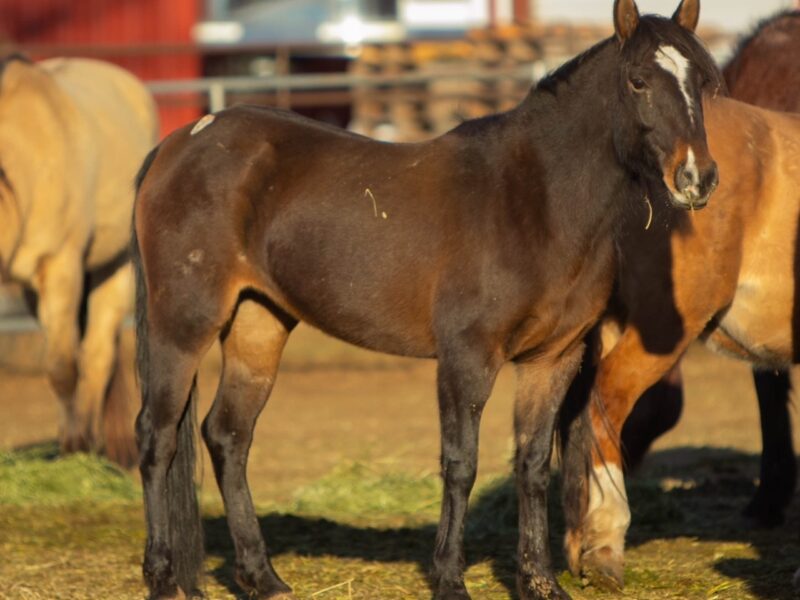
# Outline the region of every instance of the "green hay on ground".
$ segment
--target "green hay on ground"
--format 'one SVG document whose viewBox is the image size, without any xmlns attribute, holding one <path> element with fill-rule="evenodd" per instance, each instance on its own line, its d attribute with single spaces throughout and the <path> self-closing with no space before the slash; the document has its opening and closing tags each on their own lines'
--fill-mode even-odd
<svg viewBox="0 0 800 600">
<path fill-rule="evenodd" d="M 401 523 L 405 526 L 434 521 L 438 518 L 441 487 L 439 476 L 427 473 L 417 475 L 390 470 L 376 469 L 359 462 L 348 462 L 336 468 L 328 475 L 298 490 L 287 508 L 288 512 L 307 515 L 321 516 L 343 522 L 358 523 L 369 523 L 373 525 L 396 525 Z"/>
<path fill-rule="evenodd" d="M 60 457 L 54 444 L 46 444 L 24 449 L 0 453 L 0 505 L 62 505 L 89 500 L 96 502 L 137 500 L 141 497 L 141 490 L 129 475 L 101 457 L 79 453 Z"/>
</svg>

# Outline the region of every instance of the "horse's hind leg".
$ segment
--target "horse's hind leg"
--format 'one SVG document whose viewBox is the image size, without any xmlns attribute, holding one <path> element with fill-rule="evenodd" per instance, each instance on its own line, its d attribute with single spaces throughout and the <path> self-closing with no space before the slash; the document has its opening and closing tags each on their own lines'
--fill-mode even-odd
<svg viewBox="0 0 800 600">
<path fill-rule="evenodd" d="M 259 526 L 246 480 L 246 465 L 256 419 L 267 401 L 274 383 L 280 357 L 289 332 L 296 322 L 284 316 L 277 316 L 258 300 L 246 299 L 239 304 L 229 331 L 223 335 L 223 370 L 219 387 L 214 403 L 202 429 L 204 438 L 211 455 L 217 480 L 224 500 L 230 532 L 236 549 L 237 581 L 248 592 L 257 594 L 259 598 L 290 598 L 290 588 L 281 580 L 272 567 Z"/>
<path fill-rule="evenodd" d="M 756 519 L 762 526 L 774 526 L 783 522 L 783 512 L 794 494 L 797 466 L 793 448 L 789 410 L 790 393 L 792 386 L 789 372 L 785 370 L 772 372 L 753 369 L 753 375 L 759 404 L 762 439 L 762 449 L 759 486 L 755 495 L 744 511 L 745 516 Z"/>
<path fill-rule="evenodd" d="M 124 465 L 130 464 L 136 459 L 135 445 L 126 394 L 109 399 L 118 404 L 104 403 L 112 374 L 116 365 L 119 343 L 119 336 L 122 320 L 131 307 L 133 294 L 132 268 L 126 263 L 117 268 L 91 290 L 88 300 L 86 332 L 82 341 L 79 362 L 79 376 L 75 399 L 75 410 L 78 420 L 88 430 L 87 435 L 97 449 L 103 446 L 109 457 Z M 116 422 L 107 424 L 112 435 L 104 435 L 104 416 L 107 411 L 113 411 Z"/>
<path fill-rule="evenodd" d="M 156 331 L 151 325 L 145 335 L 140 329 L 138 343 L 143 345 L 138 358 L 142 391 L 142 408 L 137 418 L 136 428 L 140 454 L 140 470 L 143 484 L 147 533 L 143 572 L 150 591 L 150 600 L 176 600 L 195 592 L 197 575 L 202 563 L 202 535 L 193 479 L 193 413 L 186 408 L 194 388 L 195 373 L 208 345 L 193 345 L 193 351 Z"/>
</svg>

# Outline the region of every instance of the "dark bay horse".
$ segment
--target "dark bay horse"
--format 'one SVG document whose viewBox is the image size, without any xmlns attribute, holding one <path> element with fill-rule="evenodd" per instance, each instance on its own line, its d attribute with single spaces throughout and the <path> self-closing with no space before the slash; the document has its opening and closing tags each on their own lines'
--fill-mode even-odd
<svg viewBox="0 0 800 600">
<path fill-rule="evenodd" d="M 201 525 L 192 479 L 195 376 L 201 357 L 216 338 L 223 340 L 223 371 L 216 399 L 201 428 L 223 497 L 237 556 L 237 582 L 258 598 L 292 599 L 291 590 L 272 569 L 246 482 L 246 463 L 254 424 L 269 395 L 286 338 L 299 320 L 359 346 L 409 356 L 436 358 L 441 429 L 442 510 L 435 545 L 431 583 L 437 600 L 469 599 L 463 579 L 463 531 L 468 498 L 476 476 L 479 419 L 501 364 L 513 360 L 520 377 L 515 407 L 516 471 L 519 501 L 518 588 L 521 599 L 567 597 L 554 578 L 550 561 L 546 500 L 554 426 L 564 394 L 583 355 L 583 337 L 603 311 L 614 277 L 615 240 L 634 201 L 641 202 L 644 180 L 656 182 L 665 206 L 703 207 L 717 183 L 717 171 L 706 144 L 701 93 L 722 86 L 720 74 L 693 32 L 698 20 L 699 2 L 683 0 L 672 19 L 640 15 L 633 0 L 616 0 L 614 7 L 615 36 L 590 49 L 539 83 L 519 106 L 505 113 L 465 123 L 433 141 L 407 145 L 381 143 L 274 109 L 242 106 L 211 115 L 170 135 L 146 160 L 139 175 L 132 246 L 137 276 L 137 359 L 144 402 L 137 423 L 147 522 L 144 574 L 152 598 L 176 598 L 195 593 L 203 555 Z"/>
<path fill-rule="evenodd" d="M 659 227 L 632 229 L 620 241 L 621 258 L 616 291 L 599 332 L 599 357 L 595 369 L 584 369 L 572 389 L 578 395 L 589 388 L 591 421 L 597 443 L 592 449 L 593 463 L 587 469 L 577 451 L 565 460 L 568 531 L 566 543 L 572 571 L 582 571 L 599 584 L 615 588 L 622 585 L 624 539 L 630 518 L 622 475 L 623 459 L 619 433 L 637 398 L 672 369 L 690 342 L 699 337 L 716 350 L 744 359 L 763 369 L 783 369 L 800 359 L 798 336 L 798 221 L 800 209 L 800 116 L 768 111 L 729 99 L 708 100 L 706 121 L 709 143 L 719 165 L 721 182 L 713 209 L 690 217 L 671 215 Z M 764 482 L 751 507 L 768 513 L 783 510 L 794 486 L 794 459 L 785 407 L 789 376 L 761 374 L 756 379 L 764 422 L 772 421 L 776 442 L 765 442 Z M 585 382 L 594 376 L 593 386 Z"/>
</svg>

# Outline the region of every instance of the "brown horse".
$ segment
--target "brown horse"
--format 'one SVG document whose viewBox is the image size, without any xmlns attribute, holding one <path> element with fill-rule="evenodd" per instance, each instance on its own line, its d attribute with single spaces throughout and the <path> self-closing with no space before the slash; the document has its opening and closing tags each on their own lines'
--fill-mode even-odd
<svg viewBox="0 0 800 600">
<path fill-rule="evenodd" d="M 520 376 L 515 412 L 516 468 L 520 509 L 518 590 L 522 599 L 567 597 L 553 576 L 549 553 L 546 500 L 554 425 L 564 393 L 582 357 L 584 335 L 603 311 L 614 275 L 614 242 L 630 200 L 644 195 L 642 180 L 656 181 L 665 206 L 702 207 L 717 184 L 717 173 L 705 141 L 701 92 L 722 85 L 719 72 L 692 32 L 697 24 L 699 3 L 683 0 L 672 20 L 639 14 L 633 0 L 617 0 L 614 7 L 615 34 L 544 79 L 513 111 L 465 123 L 433 141 L 407 145 L 381 143 L 281 111 L 256 107 L 234 107 L 174 133 L 149 156 L 141 171 L 135 209 L 133 251 L 137 275 L 137 355 L 144 402 L 137 423 L 148 532 L 143 572 L 152 598 L 173 598 L 194 593 L 202 561 L 201 525 L 192 481 L 194 380 L 201 357 L 217 337 L 222 341 L 224 363 L 219 390 L 202 428 L 223 497 L 237 556 L 237 581 L 260 598 L 290 598 L 290 589 L 272 569 L 244 476 L 254 424 L 273 386 L 281 351 L 292 328 L 301 319 L 341 339 L 378 351 L 438 359 L 443 501 L 434 554 L 433 593 L 440 600 L 469 599 L 463 579 L 463 528 L 469 494 L 476 476 L 479 419 L 501 364 L 513 360 Z"/>
<path fill-rule="evenodd" d="M 573 389 L 579 405 L 581 390 L 590 389 L 589 411 L 596 444 L 589 449 L 590 429 L 577 420 L 570 435 L 573 442 L 565 448 L 565 497 L 568 525 L 566 544 L 571 569 L 609 587 L 621 587 L 624 540 L 630 517 L 622 474 L 623 461 L 619 433 L 635 402 L 646 390 L 672 369 L 689 344 L 698 337 L 715 349 L 747 360 L 762 368 L 783 368 L 798 360 L 798 304 L 792 282 L 798 282 L 797 239 L 800 198 L 800 116 L 768 111 L 725 98 L 706 102 L 706 123 L 711 149 L 719 165 L 721 182 L 713 209 L 692 215 L 673 215 L 649 228 L 632 229 L 618 241 L 621 253 L 615 296 L 600 329 L 597 366 L 583 371 Z M 587 466 L 581 454 L 581 440 L 593 463 Z M 585 383 L 594 376 L 593 386 Z"/>
<path fill-rule="evenodd" d="M 800 112 L 800 70 L 797 59 L 800 54 L 800 10 L 796 9 L 780 13 L 760 23 L 750 35 L 742 40 L 732 58 L 724 68 L 723 73 L 731 96 L 745 102 L 773 110 Z"/>
<path fill-rule="evenodd" d="M 133 297 L 133 278 L 127 256 L 128 229 L 134 196 L 132 182 L 138 165 L 156 140 L 157 122 L 153 100 L 142 84 L 127 72 L 110 64 L 84 59 L 52 59 L 35 64 L 16 55 L 0 63 L 0 278 L 23 284 L 37 296 L 38 319 L 45 334 L 47 373 L 64 411 L 59 440 L 63 451 L 101 449 L 123 465 L 135 462 L 135 445 L 131 429 L 132 412 L 119 395 L 106 396 L 117 357 L 117 343 L 122 319 L 130 310 Z M 80 329 L 82 302 L 86 302 L 85 327 Z"/>
</svg>

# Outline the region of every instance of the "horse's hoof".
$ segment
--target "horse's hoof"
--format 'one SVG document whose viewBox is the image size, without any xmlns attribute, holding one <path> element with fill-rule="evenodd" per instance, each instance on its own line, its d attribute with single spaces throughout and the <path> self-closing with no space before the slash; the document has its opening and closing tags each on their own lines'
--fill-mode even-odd
<svg viewBox="0 0 800 600">
<path fill-rule="evenodd" d="M 437 593 L 434 597 L 434 600 L 471 600 L 471 596 L 464 590 L 453 590 L 441 593 Z"/>
<path fill-rule="evenodd" d="M 177 587 L 175 591 L 167 593 L 154 593 L 150 595 L 149 600 L 187 600 L 187 597 L 180 587 Z"/>
<path fill-rule="evenodd" d="M 581 560 L 583 541 L 583 536 L 581 531 L 577 530 L 568 530 L 565 535 L 564 545 L 564 549 L 570 573 L 575 577 L 580 577 L 581 571 Z"/>
<path fill-rule="evenodd" d="M 434 600 L 471 600 L 471 597 L 467 591 L 463 583 L 458 584 L 444 584 L 439 586 L 434 596 Z"/>
<path fill-rule="evenodd" d="M 764 501 L 757 493 L 744 509 L 741 514 L 756 528 L 774 528 L 784 523 L 784 515 L 782 507 L 775 507 Z"/>
<path fill-rule="evenodd" d="M 611 592 L 620 592 L 624 586 L 624 569 L 623 558 L 615 554 L 609 547 L 604 547 L 582 554 L 582 576 L 593 586 Z"/>
<path fill-rule="evenodd" d="M 62 436 L 60 440 L 60 450 L 62 454 L 68 454 L 80 452 L 91 452 L 93 449 L 93 445 L 88 435 L 77 433 L 70 433 Z"/>
<path fill-rule="evenodd" d="M 533 572 L 517 573 L 517 591 L 521 600 L 570 600 L 570 596 L 563 590 L 552 575 L 546 575 L 537 571 Z"/>
</svg>

